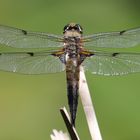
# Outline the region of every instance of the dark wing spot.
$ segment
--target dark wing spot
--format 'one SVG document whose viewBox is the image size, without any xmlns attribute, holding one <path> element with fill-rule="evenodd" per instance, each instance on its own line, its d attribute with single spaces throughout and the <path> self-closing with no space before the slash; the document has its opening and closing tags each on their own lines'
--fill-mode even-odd
<svg viewBox="0 0 140 140">
<path fill-rule="evenodd" d="M 1 53 L 0 53 L 1 56 L 3 54 Z"/>
<path fill-rule="evenodd" d="M 22 33 L 25 35 L 27 35 L 27 31 L 23 30 L 22 29 Z"/>
<path fill-rule="evenodd" d="M 34 53 L 30 52 L 26 53 L 30 55 L 30 56 L 34 56 Z"/>
<path fill-rule="evenodd" d="M 118 55 L 120 53 L 113 53 L 112 56 L 114 57 Z"/>
<path fill-rule="evenodd" d="M 126 31 L 127 30 L 122 30 L 124 31 L 120 31 L 120 35 L 124 34 Z"/>
<path fill-rule="evenodd" d="M 53 53 L 50 55 L 57 56 L 57 54 L 55 53 Z"/>
</svg>

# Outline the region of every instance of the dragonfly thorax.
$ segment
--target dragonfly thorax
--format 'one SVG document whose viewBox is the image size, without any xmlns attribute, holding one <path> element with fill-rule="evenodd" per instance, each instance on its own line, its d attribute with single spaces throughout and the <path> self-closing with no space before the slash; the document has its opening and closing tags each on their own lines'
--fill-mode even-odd
<svg viewBox="0 0 140 140">
<path fill-rule="evenodd" d="M 79 51 L 78 46 L 74 45 L 70 45 L 66 46 L 65 52 L 67 53 L 69 57 L 76 57 L 77 56 Z"/>
</svg>

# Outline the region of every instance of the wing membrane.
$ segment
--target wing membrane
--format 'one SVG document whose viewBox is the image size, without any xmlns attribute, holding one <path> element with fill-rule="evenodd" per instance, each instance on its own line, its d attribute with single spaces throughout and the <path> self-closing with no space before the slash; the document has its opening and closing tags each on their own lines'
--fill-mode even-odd
<svg viewBox="0 0 140 140">
<path fill-rule="evenodd" d="M 14 72 L 25 74 L 37 74 L 50 73 L 54 73 L 64 71 L 65 67 L 63 63 L 62 64 L 58 57 L 53 56 L 50 54 L 44 52 L 38 53 L 24 53 L 20 52 L 22 53 L 4 53 L 0 54 L 0 70 Z"/>
<path fill-rule="evenodd" d="M 113 53 L 99 52 L 95 52 L 94 55 L 86 59 L 83 63 L 83 66 L 84 64 L 86 70 L 90 70 L 93 74 L 104 75 L 108 75 L 106 76 L 113 75 L 122 75 L 130 73 L 140 72 L 140 53 Z"/>
<path fill-rule="evenodd" d="M 135 28 L 137 29 L 123 30 L 125 31 L 116 32 L 102 33 L 98 33 L 93 35 L 87 36 L 86 36 L 82 39 L 85 40 L 85 46 L 87 46 L 87 48 L 92 49 L 94 48 L 92 47 L 99 47 L 116 48 L 121 48 L 132 47 L 137 45 L 140 44 L 140 28 Z"/>
<path fill-rule="evenodd" d="M 11 27 L 0 25 L 0 44 L 6 45 L 11 47 L 20 48 L 40 48 L 59 47 L 63 46 L 62 40 L 64 39 L 60 36 L 53 35 L 45 33 L 33 32 L 29 32 L 24 30 Z"/>
</svg>

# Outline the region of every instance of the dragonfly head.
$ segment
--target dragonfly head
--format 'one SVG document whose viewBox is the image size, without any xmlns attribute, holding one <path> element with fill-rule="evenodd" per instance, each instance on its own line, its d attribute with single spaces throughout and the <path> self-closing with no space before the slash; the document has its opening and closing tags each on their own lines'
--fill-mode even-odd
<svg viewBox="0 0 140 140">
<path fill-rule="evenodd" d="M 69 23 L 71 24 L 67 24 L 64 28 L 63 33 L 64 33 L 68 32 L 66 31 L 77 32 L 81 34 L 83 33 L 83 29 L 79 24 L 73 23 Z"/>
</svg>

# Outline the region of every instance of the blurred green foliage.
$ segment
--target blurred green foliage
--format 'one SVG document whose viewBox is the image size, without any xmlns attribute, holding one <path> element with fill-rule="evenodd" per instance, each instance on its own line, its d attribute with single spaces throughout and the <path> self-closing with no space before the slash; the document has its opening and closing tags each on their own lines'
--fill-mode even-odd
<svg viewBox="0 0 140 140">
<path fill-rule="evenodd" d="M 5 72 L 0 72 L 0 140 L 46 140 L 50 139 L 50 134 L 53 128 L 66 131 L 63 121 L 59 112 L 59 108 L 64 106 L 68 107 L 67 102 L 66 87 L 65 72 L 55 74 L 31 76 L 27 75 L 21 75 Z M 70 22 L 77 22 L 83 26 L 85 34 L 92 34 L 96 32 L 102 32 L 126 29 L 140 26 L 140 1 L 138 0 L 82 0 L 37 0 L 0 0 L 0 24 L 8 25 L 20 28 L 36 31 L 42 31 L 57 34 L 62 34 L 62 30 L 64 25 Z M 139 109 L 140 105 L 140 74 L 135 74 L 119 77 L 108 77 L 93 75 L 87 71 L 87 79 L 91 93 L 103 139 L 106 140 L 140 140 L 140 113 Z M 77 130 L 81 139 L 82 140 L 91 140 L 89 133 L 81 103 L 79 99 L 79 104 L 77 118 L 76 122 Z M 140 48 L 132 48 L 132 51 L 136 52 L 140 51 Z"/>
</svg>

